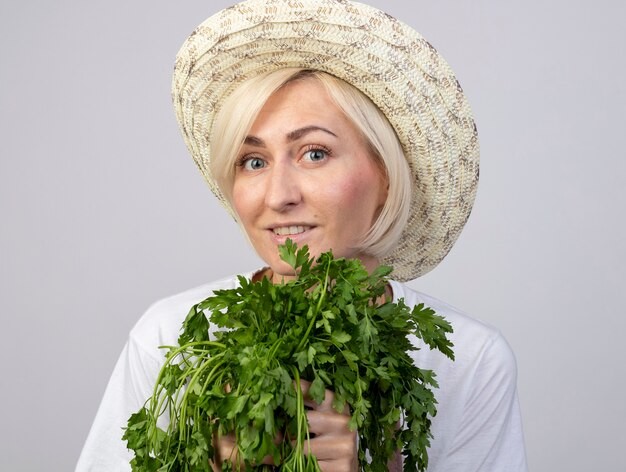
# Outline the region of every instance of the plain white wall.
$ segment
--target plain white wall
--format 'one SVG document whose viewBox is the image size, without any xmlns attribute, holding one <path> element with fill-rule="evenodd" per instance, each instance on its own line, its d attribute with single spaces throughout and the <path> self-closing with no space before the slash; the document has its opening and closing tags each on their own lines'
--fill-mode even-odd
<svg viewBox="0 0 626 472">
<path fill-rule="evenodd" d="M 181 43 L 200 21 L 231 2 L 202 0 L 25 1 L 0 3 L 0 258 L 0 309 L 3 344 L 1 398 L 0 469 L 13 471 L 72 470 L 114 364 L 131 326 L 150 303 L 167 295 L 229 274 L 253 269 L 260 263 L 205 185 L 181 141 L 171 108 L 169 90 L 173 59 Z M 474 212 L 456 247 L 438 268 L 410 285 L 451 303 L 500 328 L 514 348 L 519 363 L 519 386 L 530 467 L 534 472 L 625 471 L 626 377 L 622 341 L 626 328 L 622 286 L 625 280 L 625 148 L 624 143 L 626 10 L 624 1 L 370 0 L 417 29 L 433 43 L 453 66 L 473 106 L 482 143 L 481 181 Z"/>
</svg>

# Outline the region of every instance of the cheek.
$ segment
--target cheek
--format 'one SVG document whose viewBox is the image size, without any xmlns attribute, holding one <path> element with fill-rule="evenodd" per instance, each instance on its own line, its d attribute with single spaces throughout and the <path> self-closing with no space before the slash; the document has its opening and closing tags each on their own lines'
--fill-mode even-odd
<svg viewBox="0 0 626 472">
<path fill-rule="evenodd" d="M 380 193 L 378 185 L 378 179 L 371 179 L 369 175 L 364 175 L 354 175 L 353 178 L 346 179 L 331 186 L 333 195 L 328 200 L 329 208 L 334 208 L 336 213 L 340 216 L 343 222 L 349 222 L 367 231 L 372 224 L 379 207 Z"/>
<path fill-rule="evenodd" d="M 232 189 L 232 202 L 233 208 L 238 216 L 240 221 L 245 225 L 250 219 L 254 213 L 255 206 L 255 193 L 245 186 L 235 183 Z"/>
</svg>

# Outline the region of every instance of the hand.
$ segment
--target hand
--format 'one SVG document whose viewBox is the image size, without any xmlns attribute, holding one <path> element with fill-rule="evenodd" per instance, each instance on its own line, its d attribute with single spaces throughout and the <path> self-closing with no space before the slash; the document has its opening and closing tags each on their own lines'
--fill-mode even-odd
<svg viewBox="0 0 626 472">
<path fill-rule="evenodd" d="M 309 432 L 316 435 L 310 442 L 310 448 L 309 452 L 315 455 L 323 472 L 353 472 L 358 470 L 357 432 L 349 430 L 348 425 L 350 418 L 349 408 L 346 404 L 342 414 L 338 413 L 332 406 L 334 399 L 334 392 L 326 388 L 324 401 L 320 404 L 313 402 L 308 396 L 308 390 L 311 382 L 301 381 L 306 407 L 311 408 L 307 413 L 309 425 Z M 398 450 L 388 463 L 388 472 L 401 472 L 403 468 L 402 456 Z"/>
<path fill-rule="evenodd" d="M 209 461 L 210 464 L 214 471 L 221 472 L 222 470 L 222 462 L 227 459 L 232 461 L 234 471 L 243 470 L 243 464 L 239 460 L 235 433 L 232 432 L 227 435 L 223 436 L 216 434 L 214 435 L 213 442 L 217 452 L 217 462 Z M 274 462 L 271 456 L 266 456 L 261 463 L 262 464 L 274 465 Z M 275 441 L 276 444 L 280 443 L 283 438 L 280 432 Z M 232 391 L 230 385 L 225 385 L 225 391 L 228 392 Z"/>
<path fill-rule="evenodd" d="M 325 390 L 325 399 L 321 404 L 317 404 L 307 396 L 310 382 L 302 380 L 301 385 L 306 407 L 310 409 L 307 413 L 309 428 L 312 438 L 304 447 L 309 447 L 307 452 L 315 455 L 323 472 L 353 472 L 358 471 L 357 440 L 357 432 L 349 430 L 348 425 L 350 419 L 349 408 L 345 406 L 343 413 L 338 413 L 332 406 L 335 394 L 329 390 Z M 214 470 L 221 471 L 221 461 L 228 459 L 232 460 L 236 471 L 238 462 L 237 455 L 236 439 L 233 432 L 227 435 L 215 438 L 215 442 L 219 459 L 217 464 L 211 463 Z M 263 460 L 262 464 L 273 464 L 272 458 L 268 456 Z M 276 442 L 282 441 L 282 437 L 277 437 Z"/>
<path fill-rule="evenodd" d="M 234 471 L 244 470 L 243 463 L 239 462 L 236 444 L 236 438 L 234 432 L 232 432 L 225 436 L 216 436 L 214 439 L 214 443 L 217 450 L 217 463 L 210 461 L 211 468 L 216 471 L 221 472 L 222 468 L 221 466 L 223 461 L 228 459 L 232 461 Z M 268 456 L 263 459 L 262 464 L 274 465 L 274 463 L 271 456 Z M 276 443 L 282 441 L 282 437 L 276 437 Z"/>
<path fill-rule="evenodd" d="M 306 381 L 301 381 L 306 407 L 311 408 L 307 413 L 309 425 L 309 432 L 314 436 L 308 445 L 308 452 L 314 454 L 322 471 L 327 472 L 351 472 L 358 471 L 357 440 L 357 431 L 351 431 L 348 427 L 350 416 L 349 407 L 345 405 L 343 412 L 339 414 L 332 406 L 335 394 L 326 388 L 324 401 L 320 404 L 314 402 L 307 396 L 310 383 Z"/>
</svg>

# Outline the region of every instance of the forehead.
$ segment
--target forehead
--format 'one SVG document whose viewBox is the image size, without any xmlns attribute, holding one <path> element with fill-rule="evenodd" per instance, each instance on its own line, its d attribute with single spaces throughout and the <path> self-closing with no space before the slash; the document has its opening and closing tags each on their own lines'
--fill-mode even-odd
<svg viewBox="0 0 626 472">
<path fill-rule="evenodd" d="M 324 86 L 317 80 L 313 78 L 306 78 L 289 82 L 272 94 L 265 103 L 259 112 L 251 128 L 251 134 L 271 128 L 277 125 L 286 131 L 285 126 L 292 128 L 314 124 L 320 126 L 333 126 L 341 128 L 346 127 L 353 131 L 354 127 L 328 93 Z"/>
</svg>

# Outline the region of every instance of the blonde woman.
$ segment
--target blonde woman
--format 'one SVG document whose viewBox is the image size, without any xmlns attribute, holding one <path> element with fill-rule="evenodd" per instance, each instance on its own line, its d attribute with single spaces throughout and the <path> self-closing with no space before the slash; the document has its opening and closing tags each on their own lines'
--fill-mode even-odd
<svg viewBox="0 0 626 472">
<path fill-rule="evenodd" d="M 336 256 L 359 258 L 369 270 L 384 262 L 394 267 L 387 295 L 394 300 L 403 299 L 408 306 L 425 302 L 454 326 L 455 362 L 430 349 L 412 352 L 416 364 L 438 373 L 438 414 L 433 421 L 428 471 L 526 471 L 526 464 L 516 389 L 516 367 L 512 352 L 498 331 L 441 302 L 401 284 L 433 269 L 450 250 L 470 213 L 478 179 L 478 148 L 476 130 L 465 96 L 448 66 L 432 47 L 412 29 L 374 8 L 342 0 L 288 2 L 251 0 L 219 12 L 199 26 L 179 51 L 173 82 L 174 104 L 185 142 L 209 186 L 238 223 L 266 266 L 245 275 L 251 279 L 278 282 L 292 276 L 276 250 L 287 238 L 308 245 L 313 256 L 331 249 Z M 110 382 L 76 470 L 128 470 L 131 457 L 120 437 L 121 428 L 151 393 L 164 356 L 157 346 L 175 344 L 180 326 L 190 307 L 218 289 L 236 287 L 237 277 L 229 277 L 165 299 L 152 306 L 133 329 Z M 311 404 L 308 418 L 313 438 L 310 445 L 323 471 L 357 471 L 356 434 L 348 429 L 348 417 L 331 409 L 332 391 L 322 405 Z M 221 458 L 230 457 L 237 449 L 232 435 L 217 440 Z"/>
</svg>

